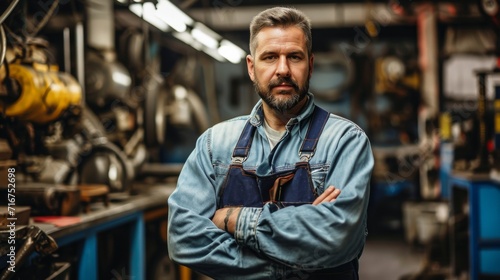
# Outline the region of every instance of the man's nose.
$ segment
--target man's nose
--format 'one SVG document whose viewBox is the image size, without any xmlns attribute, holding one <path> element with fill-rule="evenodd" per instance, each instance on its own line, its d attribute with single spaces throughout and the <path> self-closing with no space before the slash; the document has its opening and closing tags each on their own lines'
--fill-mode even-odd
<svg viewBox="0 0 500 280">
<path fill-rule="evenodd" d="M 289 67 L 287 58 L 284 56 L 280 56 L 280 59 L 279 57 L 276 73 L 276 75 L 280 77 L 289 77 L 291 73 L 290 74 L 290 69 Z"/>
</svg>

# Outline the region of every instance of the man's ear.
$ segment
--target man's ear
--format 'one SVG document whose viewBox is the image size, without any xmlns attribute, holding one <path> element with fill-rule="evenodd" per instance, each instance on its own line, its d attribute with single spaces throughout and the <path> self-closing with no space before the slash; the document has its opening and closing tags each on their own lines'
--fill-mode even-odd
<svg viewBox="0 0 500 280">
<path fill-rule="evenodd" d="M 255 77 L 254 76 L 254 62 L 253 58 L 250 54 L 246 56 L 247 68 L 248 73 L 251 80 L 254 81 Z"/>
</svg>

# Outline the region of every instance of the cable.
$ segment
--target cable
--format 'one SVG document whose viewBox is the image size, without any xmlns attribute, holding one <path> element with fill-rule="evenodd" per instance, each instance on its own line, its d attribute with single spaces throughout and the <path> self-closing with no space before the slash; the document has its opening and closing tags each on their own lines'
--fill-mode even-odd
<svg viewBox="0 0 500 280">
<path fill-rule="evenodd" d="M 3 65 L 6 56 L 7 48 L 7 41 L 4 28 L 3 29 L 3 25 L 0 24 L 0 40 L 1 44 L 0 55 L 0 66 Z"/>
<path fill-rule="evenodd" d="M 12 31 L 8 26 L 3 26 L 2 24 L 3 27 L 10 37 L 12 37 L 19 45 L 23 45 L 24 44 L 24 40 L 19 36 Z"/>
<path fill-rule="evenodd" d="M 20 0 L 13 0 L 9 5 L 2 15 L 0 15 L 0 41 L 1 45 L 0 52 L 0 66 L 3 65 L 6 56 L 7 48 L 7 40 L 5 32 L 3 25 L 3 23 L 5 20 L 11 13 L 16 6 L 19 1 Z"/>
<path fill-rule="evenodd" d="M 20 0 L 13 0 L 7 8 L 5 12 L 0 16 L 0 24 L 2 24 L 7 17 L 8 17 L 19 1 Z"/>
<path fill-rule="evenodd" d="M 34 37 L 45 25 L 48 21 L 49 19 L 52 15 L 55 10 L 55 9 L 59 3 L 59 0 L 54 0 L 52 4 L 52 5 L 43 19 L 38 24 L 30 35 Z"/>
</svg>

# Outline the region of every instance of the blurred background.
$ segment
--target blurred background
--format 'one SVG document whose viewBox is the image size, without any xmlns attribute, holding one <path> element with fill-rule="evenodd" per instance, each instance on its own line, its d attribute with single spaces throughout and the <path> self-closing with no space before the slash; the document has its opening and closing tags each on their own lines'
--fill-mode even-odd
<svg viewBox="0 0 500 280">
<path fill-rule="evenodd" d="M 469 0 L 449 1 L 401 0 L 290 1 L 202 0 L 5 0 L 0 2 L 0 265 L 3 279 L 208 279 L 204 276 L 171 262 L 166 247 L 166 200 L 175 187 L 176 179 L 198 136 L 215 123 L 240 115 L 248 114 L 258 99 L 247 73 L 245 58 L 249 51 L 249 22 L 260 11 L 273 6 L 293 6 L 307 14 L 312 21 L 315 62 L 310 89 L 319 105 L 331 112 L 352 120 L 366 131 L 372 145 L 375 161 L 371 184 L 367 243 L 360 261 L 360 277 L 367 280 L 408 279 L 500 279 L 500 36 L 500 0 Z"/>
</svg>

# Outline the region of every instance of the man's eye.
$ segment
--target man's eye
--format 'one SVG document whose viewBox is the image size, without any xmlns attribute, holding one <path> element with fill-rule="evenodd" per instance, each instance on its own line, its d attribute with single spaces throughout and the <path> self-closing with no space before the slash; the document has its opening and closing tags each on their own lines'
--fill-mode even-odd
<svg viewBox="0 0 500 280">
<path fill-rule="evenodd" d="M 298 61 L 302 59 L 301 58 L 300 56 L 290 56 L 290 59 L 294 61 Z"/>
</svg>

